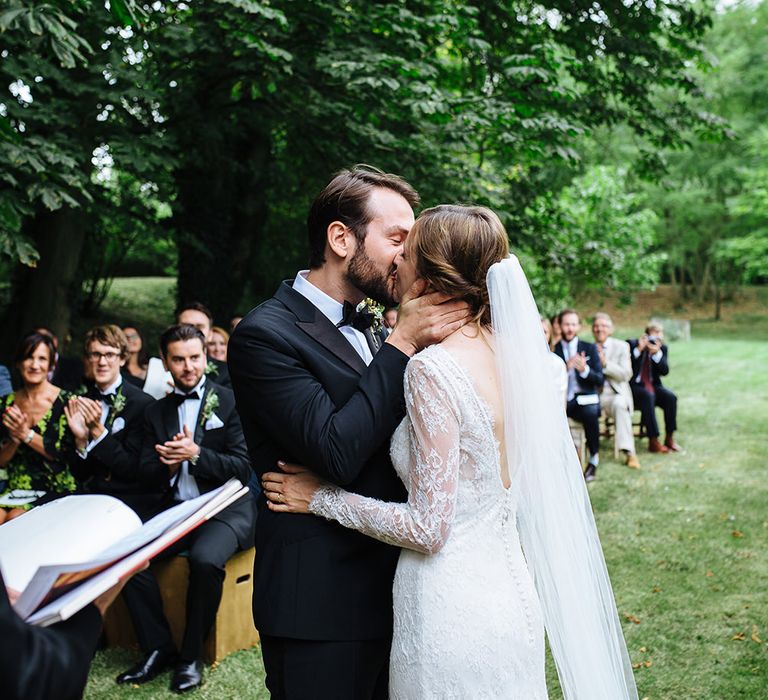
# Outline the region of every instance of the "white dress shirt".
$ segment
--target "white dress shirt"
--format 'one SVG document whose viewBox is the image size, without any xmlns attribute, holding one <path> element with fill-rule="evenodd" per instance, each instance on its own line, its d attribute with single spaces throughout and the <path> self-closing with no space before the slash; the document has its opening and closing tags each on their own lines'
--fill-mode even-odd
<svg viewBox="0 0 768 700">
<path fill-rule="evenodd" d="M 563 340 L 560 341 L 566 363 L 573 356 L 577 354 L 578 350 L 578 337 L 574 336 L 570 342 Z M 571 401 L 574 397 L 578 387 L 575 368 L 570 368 L 568 371 L 568 378 L 567 401 Z M 588 365 L 583 372 L 579 372 L 579 376 L 583 379 L 589 375 L 590 369 Z"/>
<path fill-rule="evenodd" d="M 309 269 L 298 272 L 292 288 L 306 298 L 336 326 L 343 318 L 343 305 L 306 280 Z M 374 359 L 364 334 L 351 326 L 345 325 L 339 329 L 344 336 L 367 365 Z"/>
<path fill-rule="evenodd" d="M 92 449 L 98 444 L 110 433 L 106 428 L 106 423 L 110 408 L 109 404 L 102 399 L 101 401 L 102 407 L 101 418 L 100 423 L 105 426 L 105 430 L 97 438 L 90 441 L 86 447 L 85 453 L 78 452 L 81 458 L 86 458 Z M 116 394 L 123 381 L 122 375 L 118 373 L 118 376 L 114 383 L 112 384 L 103 391 L 99 390 L 103 397 Z"/>
<path fill-rule="evenodd" d="M 179 432 L 183 434 L 185 424 L 194 437 L 199 418 L 206 379 L 204 374 L 200 381 L 192 391 L 186 393 L 177 387 L 174 388 L 173 394 L 184 395 L 188 393 L 197 392 L 199 398 L 186 399 L 179 404 L 178 408 Z M 189 462 L 185 460 L 180 466 L 178 474 L 170 478 L 171 485 L 176 484 L 175 500 L 184 501 L 198 497 L 200 493 L 195 477 L 189 473 Z"/>
</svg>

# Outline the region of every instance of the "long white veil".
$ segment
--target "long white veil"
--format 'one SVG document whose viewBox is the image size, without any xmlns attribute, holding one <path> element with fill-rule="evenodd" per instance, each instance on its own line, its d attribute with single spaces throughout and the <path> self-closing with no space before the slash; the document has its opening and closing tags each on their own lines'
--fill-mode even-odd
<svg viewBox="0 0 768 700">
<path fill-rule="evenodd" d="M 523 549 L 542 607 L 546 631 L 566 700 L 637 700 L 637 690 L 585 484 L 553 373 L 535 301 L 521 266 L 515 255 L 491 267 L 487 277 L 496 347 L 496 357 L 504 404 L 506 456 L 514 488 L 518 489 L 518 526 Z"/>
</svg>

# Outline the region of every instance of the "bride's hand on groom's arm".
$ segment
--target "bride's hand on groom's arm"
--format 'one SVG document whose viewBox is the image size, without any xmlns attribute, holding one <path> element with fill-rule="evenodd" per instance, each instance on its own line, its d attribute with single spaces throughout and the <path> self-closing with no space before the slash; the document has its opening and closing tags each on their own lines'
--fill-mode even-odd
<svg viewBox="0 0 768 700">
<path fill-rule="evenodd" d="M 426 293 L 426 281 L 417 280 L 402 299 L 398 314 L 398 320 L 396 326 L 385 342 L 393 345 L 406 355 L 411 356 L 423 348 L 439 342 L 466 324 L 470 319 L 470 309 L 467 302 L 456 300 L 445 294 L 437 292 Z"/>
<path fill-rule="evenodd" d="M 317 490 L 326 483 L 313 473 L 300 466 L 279 461 L 278 466 L 281 472 L 267 472 L 262 477 L 262 487 L 269 508 L 275 512 L 298 513 L 309 513 L 309 505 Z"/>
</svg>

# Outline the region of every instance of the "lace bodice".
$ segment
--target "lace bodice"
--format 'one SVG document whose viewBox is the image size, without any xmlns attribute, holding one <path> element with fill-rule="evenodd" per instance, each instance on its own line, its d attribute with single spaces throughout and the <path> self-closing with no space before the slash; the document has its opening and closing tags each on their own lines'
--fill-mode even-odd
<svg viewBox="0 0 768 700">
<path fill-rule="evenodd" d="M 351 493 L 334 486 L 325 487 L 317 492 L 310 506 L 311 511 L 388 543 L 426 553 L 436 553 L 444 546 L 454 527 L 477 519 L 480 509 L 491 511 L 509 501 L 507 492 L 501 483 L 498 444 L 494 437 L 492 418 L 464 371 L 443 347 L 435 345 L 419 353 L 409 362 L 405 376 L 406 415 L 393 436 L 391 450 L 393 464 L 408 490 L 408 501 L 404 503 L 389 503 Z"/>
</svg>

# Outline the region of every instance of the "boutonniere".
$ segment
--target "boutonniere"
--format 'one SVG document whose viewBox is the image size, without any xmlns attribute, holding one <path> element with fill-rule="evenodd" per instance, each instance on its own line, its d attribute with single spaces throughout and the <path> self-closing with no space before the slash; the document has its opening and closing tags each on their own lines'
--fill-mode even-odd
<svg viewBox="0 0 768 700">
<path fill-rule="evenodd" d="M 201 423 L 207 422 L 213 415 L 215 411 L 219 406 L 219 398 L 215 391 L 211 390 L 206 397 L 203 406 L 201 413 Z"/>
<path fill-rule="evenodd" d="M 372 316 L 371 330 L 374 334 L 378 333 L 383 326 L 383 316 L 384 306 L 370 298 L 366 298 L 356 306 L 356 312 L 361 313 Z"/>
<path fill-rule="evenodd" d="M 112 406 L 113 410 L 113 414 L 116 416 L 121 413 L 124 409 L 126 404 L 126 399 L 122 391 L 122 384 L 117 390 Z"/>
<path fill-rule="evenodd" d="M 212 360 L 208 360 L 205 370 L 205 375 L 208 376 L 208 375 L 217 376 L 219 373 L 219 368 Z"/>
</svg>

